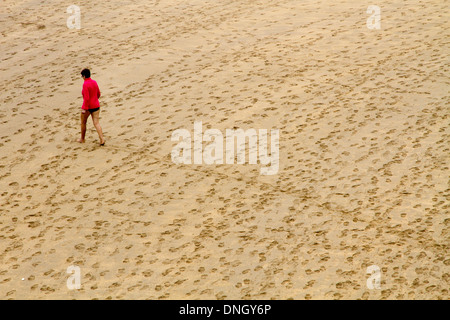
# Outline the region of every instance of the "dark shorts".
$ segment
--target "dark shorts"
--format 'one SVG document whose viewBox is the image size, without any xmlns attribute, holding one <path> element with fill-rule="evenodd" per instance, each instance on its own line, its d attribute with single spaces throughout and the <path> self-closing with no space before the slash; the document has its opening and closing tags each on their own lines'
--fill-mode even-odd
<svg viewBox="0 0 450 320">
<path fill-rule="evenodd" d="M 92 114 L 92 113 L 97 111 L 101 108 L 95 108 L 93 109 L 88 109 L 89 113 Z"/>
</svg>

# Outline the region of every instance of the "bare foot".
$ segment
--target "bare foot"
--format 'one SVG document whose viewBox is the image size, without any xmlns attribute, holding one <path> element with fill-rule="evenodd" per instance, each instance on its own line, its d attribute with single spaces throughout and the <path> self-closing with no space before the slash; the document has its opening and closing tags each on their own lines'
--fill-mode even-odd
<svg viewBox="0 0 450 320">
<path fill-rule="evenodd" d="M 80 138 L 80 139 L 77 140 L 77 142 L 81 143 L 85 143 L 85 140 Z"/>
<path fill-rule="evenodd" d="M 103 141 L 100 142 L 100 146 L 104 146 L 106 141 L 104 138 Z"/>
</svg>

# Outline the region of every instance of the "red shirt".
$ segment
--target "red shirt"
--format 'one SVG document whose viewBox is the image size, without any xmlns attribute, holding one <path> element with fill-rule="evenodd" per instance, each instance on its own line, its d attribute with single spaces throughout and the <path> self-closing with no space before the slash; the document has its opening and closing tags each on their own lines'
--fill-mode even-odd
<svg viewBox="0 0 450 320">
<path fill-rule="evenodd" d="M 91 79 L 92 78 L 88 78 L 84 80 L 83 87 L 82 91 L 83 101 L 82 109 L 86 110 L 91 109 L 99 108 L 100 106 L 99 101 L 98 99 L 101 95 L 97 82 Z"/>
</svg>

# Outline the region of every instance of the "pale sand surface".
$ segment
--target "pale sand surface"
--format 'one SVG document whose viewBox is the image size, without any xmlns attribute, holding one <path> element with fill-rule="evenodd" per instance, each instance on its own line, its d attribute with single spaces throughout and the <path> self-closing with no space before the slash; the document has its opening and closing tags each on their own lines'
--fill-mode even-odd
<svg viewBox="0 0 450 320">
<path fill-rule="evenodd" d="M 437 0 L 378 1 L 336 0 L 271 0 L 104 1 L 81 5 L 81 30 L 69 30 L 66 25 L 68 1 L 12 1 L 1 2 L 0 19 L 0 299 L 385 299 L 449 299 L 450 264 L 449 251 L 449 28 L 448 2 Z M 172 131 L 181 127 L 193 131 L 193 121 L 203 121 L 204 128 L 280 129 L 280 169 L 277 175 L 261 176 L 259 165 L 175 165 L 170 159 Z M 98 147 L 98 137 L 89 118 L 86 144 L 78 144 L 82 78 L 79 71 L 88 65 L 102 92 L 100 121 L 107 140 L 106 147 Z M 72 265 L 81 267 L 82 289 L 68 290 L 66 269 Z M 374 264 L 381 268 L 381 290 L 368 290 L 366 268 Z M 366 28 L 369 4 L 381 6 L 381 31 Z"/>
</svg>

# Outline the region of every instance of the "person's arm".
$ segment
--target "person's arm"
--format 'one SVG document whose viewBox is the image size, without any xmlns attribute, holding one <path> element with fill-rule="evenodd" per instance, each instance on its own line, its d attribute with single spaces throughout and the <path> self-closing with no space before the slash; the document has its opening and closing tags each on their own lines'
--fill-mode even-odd
<svg viewBox="0 0 450 320">
<path fill-rule="evenodd" d="M 86 85 L 84 84 L 83 83 L 83 88 L 82 92 L 83 98 L 83 104 L 86 109 L 89 109 L 89 91 Z"/>
<path fill-rule="evenodd" d="M 97 98 L 100 98 L 101 94 L 100 90 L 98 86 L 98 83 L 97 86 L 97 94 L 98 92 L 97 96 L 98 94 Z"/>
</svg>

